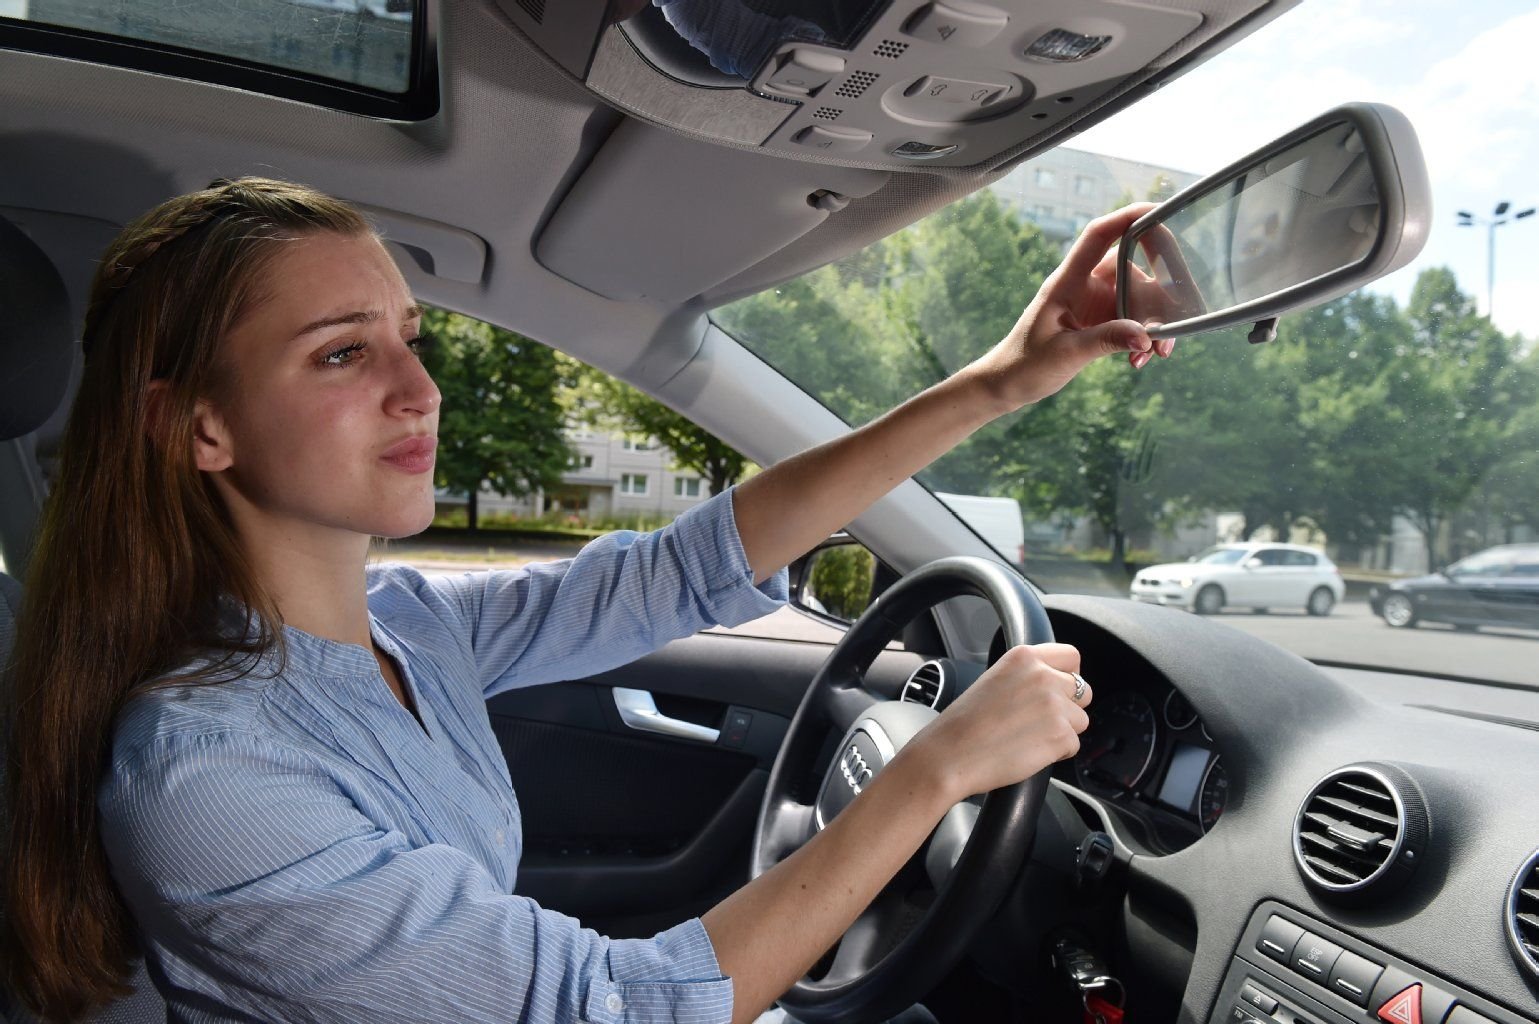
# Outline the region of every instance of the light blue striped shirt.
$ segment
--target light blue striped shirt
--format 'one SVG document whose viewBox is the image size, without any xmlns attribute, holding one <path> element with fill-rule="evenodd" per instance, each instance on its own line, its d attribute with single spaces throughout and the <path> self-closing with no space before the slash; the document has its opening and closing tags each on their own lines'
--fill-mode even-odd
<svg viewBox="0 0 1539 1024">
<path fill-rule="evenodd" d="M 399 665 L 423 722 L 419 724 L 388 689 L 369 650 L 285 628 L 289 661 L 233 682 L 162 690 L 133 700 L 118 719 L 111 765 L 98 795 L 103 837 L 112 872 L 137 924 L 151 975 L 167 998 L 172 1021 L 482 1021 L 706 1024 L 731 1020 L 732 991 L 698 917 L 647 939 L 610 940 L 513 892 L 521 849 L 521 821 L 506 763 L 489 722 L 485 699 L 510 688 L 584 677 L 617 666 L 711 624 L 737 624 L 770 612 L 786 599 L 784 571 L 756 589 L 737 531 L 730 490 L 697 506 L 657 533 L 611 533 L 567 561 L 433 579 L 398 564 L 368 569 L 372 637 Z"/>
</svg>

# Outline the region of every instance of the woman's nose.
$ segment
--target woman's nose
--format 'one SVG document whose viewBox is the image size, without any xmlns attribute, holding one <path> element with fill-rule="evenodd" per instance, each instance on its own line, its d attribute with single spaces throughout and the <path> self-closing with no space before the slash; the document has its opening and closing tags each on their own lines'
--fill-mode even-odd
<svg viewBox="0 0 1539 1024">
<path fill-rule="evenodd" d="M 441 401 L 440 391 L 418 355 L 403 343 L 393 361 L 394 378 L 390 396 L 391 411 L 404 414 L 415 413 L 425 415 L 436 413 Z"/>
</svg>

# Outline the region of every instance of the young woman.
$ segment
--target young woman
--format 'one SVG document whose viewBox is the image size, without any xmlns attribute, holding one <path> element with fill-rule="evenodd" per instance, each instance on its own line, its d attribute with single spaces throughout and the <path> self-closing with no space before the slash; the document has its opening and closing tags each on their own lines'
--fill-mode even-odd
<svg viewBox="0 0 1539 1024">
<path fill-rule="evenodd" d="M 1094 221 L 1006 338 L 978 361 L 863 428 L 781 463 L 649 535 L 611 534 L 564 563 L 430 580 L 404 566 L 365 566 L 371 536 L 407 537 L 429 525 L 439 393 L 418 359 L 420 311 L 378 237 L 350 206 L 295 184 L 246 177 L 170 200 L 126 229 L 103 258 L 84 327 L 85 368 L 32 563 L 13 677 L 4 955 L 14 992 L 49 1018 L 73 1019 L 121 994 L 133 958 L 142 954 L 178 1020 L 752 1021 L 833 943 L 957 800 L 1021 780 L 1076 750 L 1090 699 L 1074 648 L 1054 644 L 1014 649 L 902 752 L 833 823 L 795 854 L 706 913 L 647 940 L 609 940 L 512 892 L 521 845 L 517 803 L 483 703 L 495 692 L 614 667 L 712 623 L 744 622 L 785 600 L 784 566 L 991 418 L 1056 391 L 1092 358 L 1124 351 L 1136 367 L 1170 350 L 1133 322 L 1112 320 L 1114 261 L 1103 257 L 1143 207 Z"/>
</svg>

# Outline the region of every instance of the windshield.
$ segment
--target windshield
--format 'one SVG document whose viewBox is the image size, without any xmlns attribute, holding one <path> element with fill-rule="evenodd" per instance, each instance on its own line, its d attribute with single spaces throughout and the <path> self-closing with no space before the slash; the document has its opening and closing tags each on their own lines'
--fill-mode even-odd
<svg viewBox="0 0 1539 1024">
<path fill-rule="evenodd" d="M 1525 51 L 1539 24 L 1528 3 L 1359 2 L 1302 5 L 1145 100 L 893 236 L 824 268 L 714 311 L 718 324 L 852 424 L 861 424 L 964 365 L 1004 337 L 1075 235 L 1092 218 L 1135 199 L 1161 199 L 1341 102 L 1375 100 L 1398 106 L 1416 126 L 1429 166 L 1435 209 L 1427 246 L 1412 265 L 1352 295 L 1282 318 L 1277 340 L 1252 346 L 1242 328 L 1177 341 L 1175 356 L 1134 371 L 1119 358 L 1094 363 L 1059 395 L 990 424 L 930 467 L 919 479 L 936 492 L 1013 499 L 1021 510 L 1027 575 L 1045 589 L 1198 606 L 1196 593 L 1139 593 L 1135 573 L 1143 566 L 1193 558 L 1237 562 L 1236 542 L 1288 542 L 1320 553 L 1255 566 L 1205 607 L 1224 621 L 1313 659 L 1530 683 L 1539 641 L 1539 598 L 1468 597 L 1469 621 L 1383 619 L 1381 590 L 1494 546 L 1539 538 L 1539 311 L 1528 298 L 1539 270 L 1539 216 L 1522 216 L 1539 201 L 1530 170 L 1539 157 L 1539 73 Z"/>
<path fill-rule="evenodd" d="M 1194 561 L 1207 564 L 1234 564 L 1240 561 L 1245 552 L 1243 548 L 1214 548 L 1196 557 Z"/>
</svg>

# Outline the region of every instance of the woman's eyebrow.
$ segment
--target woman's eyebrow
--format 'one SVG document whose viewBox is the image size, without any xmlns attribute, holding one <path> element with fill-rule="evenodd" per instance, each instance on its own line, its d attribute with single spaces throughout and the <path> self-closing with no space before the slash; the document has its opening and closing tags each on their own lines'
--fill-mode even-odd
<svg viewBox="0 0 1539 1024">
<path fill-rule="evenodd" d="M 383 313 L 376 310 L 369 311 L 356 311 L 319 319 L 307 325 L 297 332 L 293 340 L 297 340 L 306 335 L 316 331 L 336 326 L 373 323 L 383 319 Z M 419 304 L 411 304 L 404 312 L 403 323 L 422 316 L 423 310 Z"/>
</svg>

